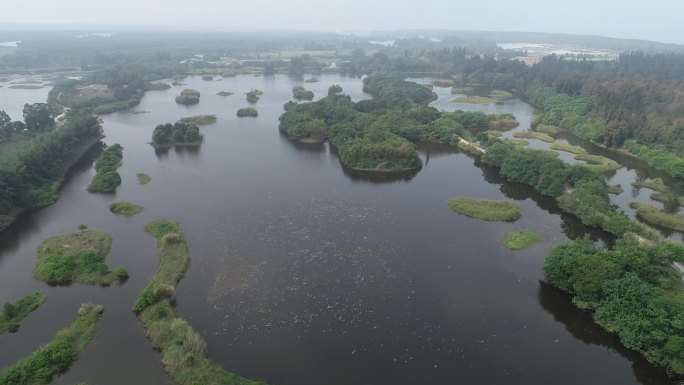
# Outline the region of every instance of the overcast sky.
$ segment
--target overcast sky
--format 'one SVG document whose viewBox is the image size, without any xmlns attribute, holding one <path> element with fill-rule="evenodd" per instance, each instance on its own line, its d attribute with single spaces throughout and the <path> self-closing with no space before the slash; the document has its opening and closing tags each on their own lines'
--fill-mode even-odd
<svg viewBox="0 0 684 385">
<path fill-rule="evenodd" d="M 182 27 L 186 29 L 255 30 L 281 29 L 326 30 L 447 29 L 556 32 L 642 39 L 684 44 L 684 0 L 419 0 L 342 0 L 338 1 L 308 0 L 40 0 L 2 0 L 3 10 L 0 14 L 0 23 L 68 23 L 150 27 Z"/>
</svg>

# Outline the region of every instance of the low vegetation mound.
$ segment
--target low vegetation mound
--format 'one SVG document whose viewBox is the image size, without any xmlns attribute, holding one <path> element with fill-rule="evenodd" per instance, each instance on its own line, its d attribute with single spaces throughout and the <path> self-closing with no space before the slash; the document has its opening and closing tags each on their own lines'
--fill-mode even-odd
<svg viewBox="0 0 684 385">
<path fill-rule="evenodd" d="M 200 99 L 200 92 L 196 90 L 192 89 L 186 89 L 181 92 L 181 94 L 175 98 L 176 103 L 186 105 L 191 105 L 199 103 Z"/>
<path fill-rule="evenodd" d="M 575 155 L 574 159 L 586 162 L 583 166 L 591 169 L 597 172 L 603 173 L 615 171 L 621 167 L 617 162 L 611 159 L 601 156 L 597 155 L 585 154 L 580 153 L 580 154 Z"/>
<path fill-rule="evenodd" d="M 236 114 L 238 117 L 257 117 L 259 112 L 255 109 L 251 107 L 248 107 L 244 108 L 239 108 Z"/>
<path fill-rule="evenodd" d="M 520 132 L 516 132 L 512 135 L 516 138 L 527 139 L 535 139 L 543 141 L 549 143 L 554 143 L 556 140 L 549 135 L 542 132 L 530 131 L 522 131 Z"/>
<path fill-rule="evenodd" d="M 245 94 L 246 96 L 246 100 L 250 103 L 256 103 L 260 98 L 263 93 L 262 91 L 254 89 L 251 90 Z"/>
<path fill-rule="evenodd" d="M 70 325 L 60 330 L 51 341 L 29 356 L 6 368 L 0 373 L 0 385 L 43 385 L 51 383 L 56 375 L 66 372 L 77 359 L 80 354 L 93 339 L 103 312 L 102 305 L 84 304 L 79 308 L 78 317 Z"/>
<path fill-rule="evenodd" d="M 42 242 L 38 248 L 38 257 L 34 272 L 35 278 L 53 285 L 67 285 L 75 282 L 87 284 L 98 284 L 105 287 L 117 281 L 124 281 L 129 277 L 126 270 L 122 268 L 111 271 L 104 261 L 111 248 L 112 238 L 110 234 L 100 231 L 80 231 L 78 232 L 50 238 Z"/>
<path fill-rule="evenodd" d="M 542 239 L 537 233 L 528 231 L 515 231 L 508 233 L 502 242 L 503 246 L 510 250 L 518 250 L 525 249 Z"/>
<path fill-rule="evenodd" d="M 151 177 L 147 174 L 143 173 L 139 173 L 136 175 L 138 180 L 139 184 L 144 185 L 145 185 L 151 182 Z"/>
<path fill-rule="evenodd" d="M 517 204 L 511 201 L 505 200 L 471 199 L 473 198 L 456 198 L 449 201 L 448 205 L 454 212 L 471 217 L 488 221 L 503 221 L 510 222 L 518 220 L 521 216 L 521 212 Z"/>
<path fill-rule="evenodd" d="M 121 164 L 123 147 L 118 144 L 114 144 L 103 151 L 103 152 L 98 158 L 95 164 L 96 175 L 87 188 L 90 193 L 96 192 L 109 193 L 114 192 L 121 183 L 121 178 L 118 172 L 116 171 Z"/>
<path fill-rule="evenodd" d="M 636 210 L 638 216 L 645 221 L 652 224 L 662 227 L 682 232 L 684 232 L 684 216 L 663 211 L 654 206 L 642 203 L 633 202 L 630 203 L 630 207 Z"/>
<path fill-rule="evenodd" d="M 119 202 L 115 202 L 109 205 L 109 208 L 112 213 L 128 216 L 132 216 L 142 212 L 144 208 L 140 206 L 124 201 Z"/>
<path fill-rule="evenodd" d="M 311 91 L 306 90 L 304 87 L 300 86 L 295 86 L 292 91 L 294 99 L 299 100 L 305 100 L 309 101 L 313 100 L 315 94 Z"/>
<path fill-rule="evenodd" d="M 225 91 L 221 91 L 216 94 L 216 95 L 224 97 L 230 96 L 235 94 L 233 92 Z"/>
<path fill-rule="evenodd" d="M 0 334 L 8 332 L 14 332 L 19 329 L 21 321 L 27 317 L 32 312 L 39 308 L 47 299 L 47 295 L 43 293 L 33 293 L 21 298 L 13 303 L 5 303 L 0 314 Z"/>
<path fill-rule="evenodd" d="M 180 122 L 187 123 L 193 123 L 197 125 L 208 125 L 213 124 L 217 122 L 217 116 L 215 115 L 197 115 L 195 116 L 189 117 L 185 117 L 180 119 Z"/>
</svg>

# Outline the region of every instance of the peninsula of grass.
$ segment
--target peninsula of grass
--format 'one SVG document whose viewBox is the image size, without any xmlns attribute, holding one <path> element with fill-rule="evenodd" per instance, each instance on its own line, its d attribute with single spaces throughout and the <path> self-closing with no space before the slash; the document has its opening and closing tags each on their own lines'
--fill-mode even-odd
<svg viewBox="0 0 684 385">
<path fill-rule="evenodd" d="M 132 216 L 137 214 L 143 211 L 144 209 L 143 207 L 124 201 L 119 202 L 115 202 L 109 205 L 109 208 L 112 213 L 118 214 L 126 216 Z"/>
<path fill-rule="evenodd" d="M 536 131 L 541 132 L 552 135 L 558 135 L 563 130 L 559 127 L 550 125 L 543 124 L 539 124 L 533 129 Z"/>
<path fill-rule="evenodd" d="M 492 90 L 489 96 L 489 97 L 501 102 L 513 98 L 513 96 L 510 92 L 502 90 Z"/>
<path fill-rule="evenodd" d="M 51 341 L 29 356 L 6 368 L 0 373 L 0 385 L 40 385 L 49 384 L 56 375 L 66 372 L 76 360 L 80 354 L 92 340 L 96 332 L 98 323 L 101 318 L 103 310 L 102 305 L 82 304 L 78 312 L 78 317 L 68 326 L 60 330 Z"/>
<path fill-rule="evenodd" d="M 504 139 L 504 143 L 505 142 L 513 144 L 514 146 L 521 147 L 525 147 L 529 145 L 529 141 L 528 141 L 524 139 L 519 139 L 515 138 L 511 139 L 512 138 L 508 138 Z"/>
<path fill-rule="evenodd" d="M 501 221 L 512 222 L 518 220 L 521 216 L 521 212 L 517 204 L 511 201 L 505 200 L 471 199 L 473 198 L 455 198 L 448 201 L 448 205 L 454 212 L 471 217 L 488 221 Z"/>
<path fill-rule="evenodd" d="M 34 293 L 23 297 L 13 303 L 5 303 L 0 314 L 0 334 L 17 331 L 19 329 L 21 321 L 27 317 L 32 312 L 39 308 L 47 299 L 47 295 L 43 293 Z"/>
<path fill-rule="evenodd" d="M 103 151 L 101 155 L 98 158 L 95 164 L 96 175 L 95 175 L 86 190 L 92 193 L 97 192 L 109 193 L 114 192 L 121 183 L 121 178 L 119 174 L 116 170 L 121 164 L 123 147 L 118 144 L 114 144 Z"/>
<path fill-rule="evenodd" d="M 235 94 L 233 92 L 225 91 L 221 91 L 216 94 L 216 95 L 224 97 L 230 96 Z"/>
<path fill-rule="evenodd" d="M 514 231 L 507 234 L 505 238 L 502 241 L 502 245 L 506 248 L 510 250 L 518 250 L 525 249 L 542 239 L 537 233 L 528 231 Z"/>
<path fill-rule="evenodd" d="M 195 115 L 197 116 L 187 117 L 181 118 L 180 121 L 186 123 L 193 123 L 200 126 L 203 125 L 208 125 L 213 124 L 217 122 L 217 116 L 215 115 Z"/>
<path fill-rule="evenodd" d="M 647 188 L 659 192 L 664 193 L 668 193 L 669 189 L 664 183 L 662 179 L 658 178 L 654 178 L 654 179 L 642 181 L 637 181 L 632 183 L 632 186 L 642 188 Z"/>
<path fill-rule="evenodd" d="M 490 97 L 476 96 L 462 96 L 464 97 L 459 97 L 453 100 L 452 101 L 452 102 L 457 103 L 480 104 L 489 104 L 493 103 L 497 101 L 498 100 Z"/>
<path fill-rule="evenodd" d="M 597 155 L 583 154 L 578 154 L 573 158 L 588 163 L 582 165 L 593 170 L 594 171 L 602 173 L 611 172 L 616 170 L 620 168 L 620 165 L 615 161 L 611 159 L 601 156 Z"/>
<path fill-rule="evenodd" d="M 139 184 L 144 185 L 145 185 L 151 182 L 151 177 L 147 174 L 143 173 L 139 173 L 136 175 L 138 180 Z"/>
<path fill-rule="evenodd" d="M 652 224 L 665 228 L 682 232 L 684 232 L 684 216 L 681 215 L 668 213 L 661 210 L 654 206 L 636 202 L 630 203 L 630 207 L 636 210 L 638 216 L 646 222 Z"/>
<path fill-rule="evenodd" d="M 512 133 L 515 138 L 528 139 L 535 139 L 543 141 L 549 143 L 553 143 L 557 140 L 547 134 L 542 132 L 530 131 L 523 131 L 519 132 Z"/>
<path fill-rule="evenodd" d="M 650 195 L 650 199 L 663 203 L 669 203 L 673 200 L 676 199 L 679 205 L 679 206 L 684 207 L 684 197 L 680 197 L 672 196 L 672 195 L 668 193 L 656 192 L 655 192 Z"/>
<path fill-rule="evenodd" d="M 104 231 L 78 231 L 77 232 L 50 238 L 42 242 L 38 247 L 38 257 L 34 272 L 34 277 L 49 284 L 56 285 L 66 285 L 76 282 L 86 284 L 106 286 L 118 281 L 125 281 L 128 277 L 127 270 L 120 268 L 111 271 L 104 261 L 111 248 L 112 236 Z"/>
<path fill-rule="evenodd" d="M 176 286 L 185 273 L 190 263 L 186 242 L 178 222 L 166 220 L 154 220 L 145 225 L 146 232 L 156 238 L 159 255 L 159 266 L 148 285 L 139 296 L 133 308 L 144 326 L 147 335 L 155 349 L 161 353 L 161 358 L 166 370 L 174 383 L 180 385 L 218 384 L 225 385 L 265 385 L 264 383 L 250 380 L 226 371 L 209 360 L 206 355 L 206 343 L 198 333 L 183 319 L 178 316 L 170 300 Z"/>
<path fill-rule="evenodd" d="M 623 193 L 621 192 L 625 192 L 620 184 L 615 184 L 617 185 L 610 185 L 607 190 L 608 193 L 611 194 L 617 195 Z"/>
<path fill-rule="evenodd" d="M 239 108 L 236 114 L 238 117 L 257 117 L 259 112 L 255 109 L 251 107 L 248 107 L 244 108 Z"/>
<path fill-rule="evenodd" d="M 563 151 L 578 155 L 581 154 L 587 154 L 586 150 L 580 147 L 571 145 L 569 143 L 561 142 L 556 142 L 552 143 L 551 148 L 555 150 Z"/>
</svg>

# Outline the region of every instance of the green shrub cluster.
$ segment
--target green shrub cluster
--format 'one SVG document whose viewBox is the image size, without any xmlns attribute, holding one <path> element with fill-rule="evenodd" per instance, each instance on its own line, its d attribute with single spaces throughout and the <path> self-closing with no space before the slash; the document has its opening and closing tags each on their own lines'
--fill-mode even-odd
<svg viewBox="0 0 684 385">
<path fill-rule="evenodd" d="M 555 247 L 546 259 L 543 272 L 554 285 L 572 295 L 574 303 L 581 308 L 592 310 L 595 321 L 609 332 L 616 333 L 625 347 L 642 352 L 650 362 L 667 366 L 679 375 L 684 374 L 684 288 L 679 272 L 672 267 L 674 261 L 684 262 L 684 247 L 670 243 L 658 246 L 643 246 L 621 241 L 611 250 L 598 249 L 588 240 L 584 239 L 565 245 Z"/>
<path fill-rule="evenodd" d="M 121 164 L 123 147 L 118 144 L 114 144 L 103 151 L 103 152 L 98 158 L 95 165 L 96 174 L 87 189 L 90 192 L 114 192 L 121 183 L 121 178 L 119 174 L 116 170 Z"/>
<path fill-rule="evenodd" d="M 65 328 L 60 330 L 50 342 L 29 356 L 6 368 L 0 373 L 0 385 L 42 385 L 50 383 L 55 376 L 68 370 L 80 353 L 90 342 L 93 338 L 103 310 L 102 305 L 82 304 L 77 319 Z"/>
<path fill-rule="evenodd" d="M 305 100 L 309 101 L 313 100 L 315 94 L 311 91 L 306 90 L 304 87 L 300 86 L 295 86 L 292 91 L 294 99 L 299 100 Z"/>
<path fill-rule="evenodd" d="M 245 94 L 246 96 L 246 100 L 250 103 L 256 103 L 260 98 L 262 94 L 263 96 L 263 91 L 262 91 L 254 89 L 251 90 Z"/>
<path fill-rule="evenodd" d="M 625 146 L 632 154 L 636 155 L 646 161 L 651 166 L 659 170 L 666 172 L 674 177 L 684 179 L 684 159 L 676 154 L 664 150 L 660 150 L 639 144 L 633 140 L 629 140 L 625 142 Z"/>
<path fill-rule="evenodd" d="M 255 109 L 251 107 L 245 107 L 247 108 L 242 108 L 238 109 L 236 115 L 239 117 L 257 117 L 259 112 Z"/>
<path fill-rule="evenodd" d="M 34 293 L 21 298 L 13 303 L 6 303 L 3 305 L 2 312 L 0 315 L 0 334 L 8 332 L 14 332 L 19 329 L 21 321 L 25 318 L 32 312 L 40 307 L 47 299 L 47 295 L 43 293 Z"/>
<path fill-rule="evenodd" d="M 173 124 L 169 123 L 159 125 L 154 129 L 151 143 L 154 148 L 165 148 L 177 146 L 195 146 L 201 144 L 202 140 L 202 136 L 199 131 L 199 127 L 195 123 L 180 121 Z"/>
</svg>

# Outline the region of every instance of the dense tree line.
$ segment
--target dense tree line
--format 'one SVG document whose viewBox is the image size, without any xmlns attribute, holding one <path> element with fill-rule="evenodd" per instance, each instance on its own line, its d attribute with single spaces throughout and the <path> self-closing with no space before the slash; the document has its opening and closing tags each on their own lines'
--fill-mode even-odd
<svg viewBox="0 0 684 385">
<path fill-rule="evenodd" d="M 0 157 L 0 229 L 4 229 L 13 219 L 13 215 L 17 210 L 44 206 L 52 203 L 58 198 L 52 187 L 52 183 L 63 175 L 70 162 L 82 149 L 83 144 L 101 138 L 102 130 L 99 120 L 92 115 L 76 112 L 68 113 L 65 122 L 59 129 L 38 135 L 30 140 L 20 144 L 19 148 L 8 153 L 3 153 Z"/>
<path fill-rule="evenodd" d="M 123 156 L 123 147 L 119 144 L 114 144 L 103 151 L 96 161 L 95 166 L 96 174 L 87 189 L 90 192 L 106 192 L 104 193 L 114 192 L 121 183 L 121 177 L 117 170 L 120 167 Z"/>
<path fill-rule="evenodd" d="M 195 123 L 183 121 L 180 121 L 173 124 L 169 123 L 159 125 L 154 129 L 152 137 L 152 145 L 156 148 L 160 148 L 184 145 L 195 145 L 200 143 L 202 139 L 202 136 L 199 131 L 199 127 Z"/>
</svg>

